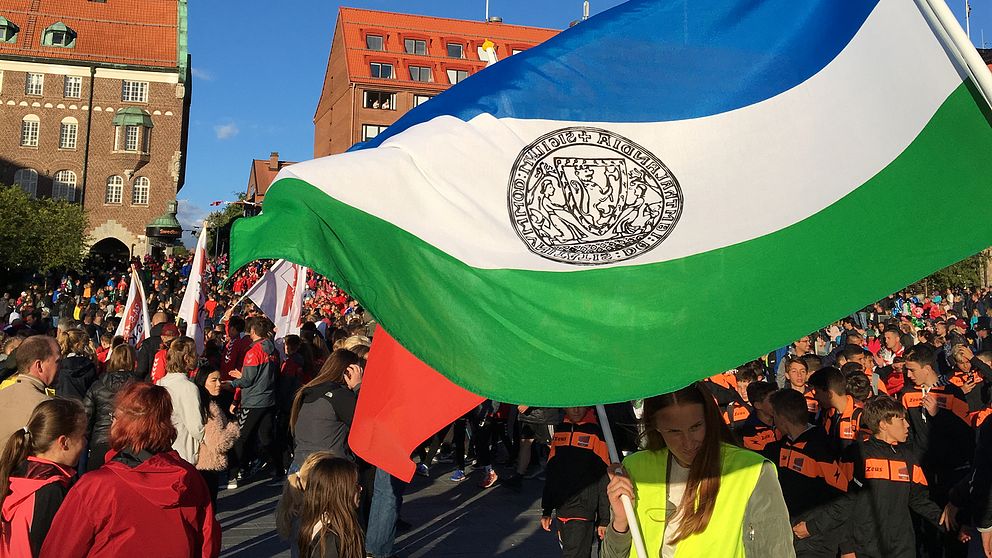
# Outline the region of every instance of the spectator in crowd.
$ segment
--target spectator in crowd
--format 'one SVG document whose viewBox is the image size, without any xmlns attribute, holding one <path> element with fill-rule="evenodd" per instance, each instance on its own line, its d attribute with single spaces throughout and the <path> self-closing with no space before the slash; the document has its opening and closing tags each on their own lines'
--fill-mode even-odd
<svg viewBox="0 0 992 558">
<path fill-rule="evenodd" d="M 49 388 L 56 379 L 61 358 L 61 352 L 54 338 L 44 336 L 33 336 L 25 340 L 16 351 L 18 374 L 10 379 L 10 383 L 0 390 L 0 409 L 4 409 L 0 416 L 0 440 L 6 440 L 17 430 L 26 424 L 37 404 L 52 397 L 54 392 Z"/>
<path fill-rule="evenodd" d="M 151 377 L 152 366 L 156 355 L 162 347 L 161 331 L 171 321 L 169 315 L 164 312 L 155 312 L 151 309 L 154 313 L 150 321 L 151 329 L 148 336 L 137 350 L 136 361 L 136 375 L 138 379 L 147 380 Z"/>
<path fill-rule="evenodd" d="M 352 388 L 360 382 L 362 373 L 360 360 L 353 352 L 339 348 L 331 354 L 316 377 L 301 388 L 295 396 L 290 415 L 290 425 L 295 443 L 294 457 L 290 470 L 298 470 L 309 455 L 315 451 L 327 450 L 336 456 L 353 459 L 353 455 L 347 445 L 347 440 L 353 420 L 357 397 Z"/>
<path fill-rule="evenodd" d="M 173 447 L 181 457 L 191 464 L 196 464 L 200 445 L 204 435 L 204 421 L 202 417 L 199 389 L 189 378 L 190 373 L 196 370 L 197 363 L 196 346 L 193 339 L 183 336 L 172 341 L 169 346 L 166 363 L 166 374 L 155 383 L 167 389 L 171 399 L 173 408 L 172 420 L 177 432 Z"/>
<path fill-rule="evenodd" d="M 62 397 L 70 397 L 80 401 L 97 377 L 97 368 L 90 338 L 82 328 L 72 328 L 59 336 L 59 343 L 62 354 L 55 389 L 57 394 Z"/>
<path fill-rule="evenodd" d="M 292 558 L 299 558 L 299 549 L 297 543 L 300 533 L 300 517 L 302 512 L 304 487 L 306 483 L 306 478 L 315 463 L 335 456 L 329 451 L 318 451 L 312 453 L 306 458 L 298 471 L 289 474 L 286 481 L 283 485 L 283 491 L 276 508 L 276 531 L 280 538 L 291 543 L 290 548 Z"/>
<path fill-rule="evenodd" d="M 911 426 L 906 417 L 906 409 L 896 400 L 887 396 L 879 396 L 866 403 L 863 415 L 864 425 L 873 434 L 869 440 L 851 445 L 845 459 L 845 467 L 849 470 L 851 498 L 844 503 L 842 512 L 850 515 L 848 534 L 851 545 L 849 549 L 860 558 L 915 558 L 917 554 L 913 514 L 935 526 L 948 523 L 941 510 L 929 497 L 926 477 L 915 452 L 907 443 Z"/>
<path fill-rule="evenodd" d="M 834 367 L 827 367 L 817 371 L 810 377 L 809 382 L 821 409 L 825 410 L 822 419 L 823 429 L 830 439 L 834 454 L 838 455 L 861 435 L 861 416 L 864 409 L 847 392 L 847 382 L 842 372 Z"/>
<path fill-rule="evenodd" d="M 87 470 L 92 471 L 103 465 L 106 453 L 110 450 L 110 434 L 113 417 L 114 401 L 117 395 L 123 387 L 134 381 L 135 365 L 135 350 L 130 345 L 122 344 L 114 348 L 108 361 L 107 371 L 97 379 L 87 392 L 82 402 L 88 417 L 88 428 L 87 426 L 89 454 L 87 461 Z"/>
<path fill-rule="evenodd" d="M 104 466 L 83 476 L 70 491 L 55 517 L 40 554 L 41 558 L 104 558 L 148 555 L 151 543 L 158 556 L 197 556 L 212 558 L 219 556 L 221 533 L 203 477 L 171 448 L 177 434 L 172 422 L 172 405 L 166 388 L 145 383 L 133 383 L 125 387 L 118 396 L 111 433 L 111 452 Z"/>
<path fill-rule="evenodd" d="M 218 402 L 222 392 L 220 371 L 201 366 L 197 371 L 194 382 L 199 390 L 200 416 L 204 425 L 202 442 L 199 447 L 196 467 L 203 474 L 215 506 L 217 502 L 220 472 L 228 470 L 228 453 L 233 447 L 240 430 L 237 422 L 233 422 Z"/>
<path fill-rule="evenodd" d="M 776 428 L 783 433 L 783 438 L 766 448 L 766 453 L 778 466 L 780 483 L 796 538 L 795 549 L 798 558 L 836 558 L 840 542 L 839 531 L 847 517 L 832 504 L 843 496 L 847 489 L 847 482 L 831 441 L 826 432 L 810 423 L 805 398 L 796 390 L 784 389 L 772 394 L 770 398 Z"/>
<path fill-rule="evenodd" d="M 356 512 L 359 498 L 358 469 L 352 461 L 337 456 L 317 461 L 309 471 L 304 488 L 299 537 L 297 543 L 299 555 L 311 558 L 365 558 L 363 535 Z"/>
<path fill-rule="evenodd" d="M 173 341 L 180 337 L 180 332 L 177 325 L 173 323 L 168 323 L 163 325 L 160 331 L 161 346 L 158 351 L 154 354 L 149 379 L 152 383 L 156 383 L 164 377 L 168 372 L 168 351 Z"/>
<path fill-rule="evenodd" d="M 85 446 L 86 416 L 77 400 L 57 398 L 39 402 L 25 426 L 10 436 L 0 456 L 0 532 L 0 556 L 19 557 L 33 557 L 38 555 L 55 515 L 62 503 L 75 475 L 74 468 Z"/>
<path fill-rule="evenodd" d="M 270 337 L 273 331 L 273 323 L 261 315 L 250 319 L 247 325 L 252 344 L 245 357 L 242 371 L 233 370 L 228 374 L 234 379 L 226 385 L 241 389 L 241 397 L 238 423 L 241 430 L 234 448 L 236 459 L 229 488 L 235 488 L 239 482 L 246 478 L 245 471 L 250 463 L 249 443 L 257 436 L 261 455 L 266 455 L 272 477 L 282 476 L 278 446 L 274 438 L 275 398 L 275 384 L 278 373 L 280 358 Z"/>
<path fill-rule="evenodd" d="M 695 383 L 681 390 L 645 400 L 643 417 L 647 449 L 624 458 L 623 469 L 612 471 L 608 492 L 612 513 L 611 525 L 606 534 L 600 554 L 601 558 L 617 558 L 631 555 L 631 538 L 627 516 L 620 499 L 623 494 L 632 499 L 647 549 L 660 549 L 660 555 L 712 556 L 783 557 L 795 556 L 791 525 L 774 466 L 755 453 L 737 448 L 711 396 L 701 384 Z"/>
<path fill-rule="evenodd" d="M 748 397 L 754 410 L 741 427 L 739 437 L 744 447 L 754 451 L 761 452 L 769 444 L 777 440 L 780 436 L 774 425 L 774 418 L 769 396 L 778 389 L 776 384 L 767 382 L 754 382 L 747 387 Z"/>
<path fill-rule="evenodd" d="M 565 417 L 562 425 L 556 427 L 547 467 L 547 476 L 543 492 L 541 526 L 546 532 L 551 530 L 553 518 L 557 518 L 557 530 L 563 558 L 590 558 L 593 542 L 603 538 L 609 521 L 609 503 L 606 493 L 609 458 L 606 444 L 594 410 L 590 407 L 570 407 L 565 409 Z"/>
</svg>

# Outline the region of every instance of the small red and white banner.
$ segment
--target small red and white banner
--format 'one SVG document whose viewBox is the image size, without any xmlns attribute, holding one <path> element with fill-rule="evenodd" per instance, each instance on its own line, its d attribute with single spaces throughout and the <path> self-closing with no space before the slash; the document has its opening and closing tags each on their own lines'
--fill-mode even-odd
<svg viewBox="0 0 992 558">
<path fill-rule="evenodd" d="M 149 336 L 150 328 L 150 318 L 147 306 L 147 301 L 141 281 L 136 269 L 132 266 L 130 283 L 127 300 L 124 308 L 124 312 L 114 336 L 121 336 L 125 338 L 126 342 L 136 347 L 140 346 L 141 342 Z"/>
</svg>

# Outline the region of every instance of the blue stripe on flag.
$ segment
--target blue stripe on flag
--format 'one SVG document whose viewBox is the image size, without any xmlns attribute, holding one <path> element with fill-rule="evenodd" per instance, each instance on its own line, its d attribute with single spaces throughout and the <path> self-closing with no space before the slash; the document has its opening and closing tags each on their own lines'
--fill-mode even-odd
<svg viewBox="0 0 992 558">
<path fill-rule="evenodd" d="M 443 114 L 467 120 L 485 112 L 500 117 L 595 122 L 655 122 L 695 118 L 726 112 L 768 99 L 805 81 L 829 64 L 855 35 L 880 0 L 631 0 L 568 30 L 534 48 L 508 58 L 470 78 L 410 112 L 377 137 L 352 149 L 373 148 L 392 135 Z"/>
</svg>

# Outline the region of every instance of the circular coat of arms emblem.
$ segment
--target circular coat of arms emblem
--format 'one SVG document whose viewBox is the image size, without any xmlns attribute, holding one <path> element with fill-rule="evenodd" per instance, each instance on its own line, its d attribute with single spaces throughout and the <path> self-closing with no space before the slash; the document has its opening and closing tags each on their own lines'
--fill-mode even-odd
<svg viewBox="0 0 992 558">
<path fill-rule="evenodd" d="M 611 131 L 587 127 L 569 127 L 545 134 L 523 149 L 514 164 L 509 182 L 508 205 L 511 220 L 518 235 L 534 253 L 551 260 L 577 265 L 601 265 L 630 259 L 653 249 L 670 234 L 682 214 L 683 194 L 677 181 L 668 168 L 653 154 L 639 145 Z"/>
</svg>

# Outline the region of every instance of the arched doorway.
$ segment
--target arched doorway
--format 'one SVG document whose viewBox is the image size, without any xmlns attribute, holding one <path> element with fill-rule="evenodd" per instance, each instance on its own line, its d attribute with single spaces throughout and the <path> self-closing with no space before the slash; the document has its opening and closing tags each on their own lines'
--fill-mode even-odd
<svg viewBox="0 0 992 558">
<path fill-rule="evenodd" d="M 130 248 L 117 238 L 111 237 L 107 237 L 94 244 L 90 250 L 88 262 L 92 269 L 117 273 L 123 273 L 127 271 L 130 257 Z"/>
</svg>

